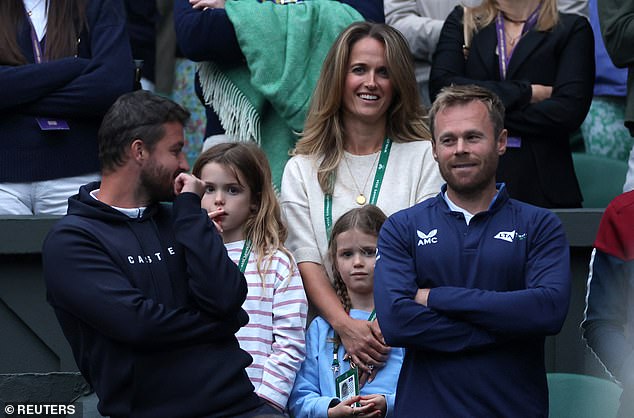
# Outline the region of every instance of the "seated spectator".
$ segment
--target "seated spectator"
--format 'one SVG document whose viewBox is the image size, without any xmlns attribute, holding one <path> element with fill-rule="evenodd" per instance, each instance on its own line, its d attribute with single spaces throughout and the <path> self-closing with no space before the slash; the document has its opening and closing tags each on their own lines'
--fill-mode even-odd
<svg viewBox="0 0 634 418">
<path fill-rule="evenodd" d="M 594 81 L 594 59 L 592 30 L 588 21 L 580 16 L 558 13 L 556 0 L 484 0 L 479 7 L 456 7 L 447 19 L 442 31 L 433 61 L 430 79 L 430 92 L 433 100 L 441 88 L 450 85 L 476 84 L 494 91 L 502 100 L 506 109 L 505 127 L 510 131 L 506 154 L 499 161 L 497 180 L 506 183 L 510 196 L 528 203 L 549 208 L 581 206 L 582 195 L 575 175 L 570 146 L 570 135 L 577 130 L 585 118 L 591 101 Z"/>
<path fill-rule="evenodd" d="M 587 305 L 582 326 L 586 342 L 609 372 L 621 383 L 623 390 L 618 418 L 628 418 L 634 416 L 634 343 L 632 339 L 634 328 L 634 288 L 632 270 L 634 263 L 634 230 L 632 226 L 634 219 L 634 191 L 630 191 L 615 198 L 607 207 L 602 217 L 591 257 L 586 299 Z"/>
<path fill-rule="evenodd" d="M 348 357 L 339 337 L 329 323 L 320 316 L 311 323 L 307 337 L 307 357 L 300 370 L 290 400 L 290 409 L 295 417 L 313 417 L 317 418 L 358 416 L 375 417 L 394 417 L 394 405 L 397 382 L 403 359 L 404 351 L 401 347 L 392 349 L 383 369 L 372 381 L 359 381 L 358 370 Z M 375 321 L 373 288 L 377 238 L 381 227 L 386 218 L 382 211 L 372 204 L 348 211 L 335 222 L 329 244 L 329 257 L 333 267 L 334 282 L 341 305 L 350 316 L 362 321 Z M 344 397 L 339 387 L 341 379 L 351 379 L 360 387 L 357 393 L 353 389 L 349 397 Z M 370 364 L 371 370 L 377 366 Z"/>
<path fill-rule="evenodd" d="M 80 185 L 98 179 L 99 170 L 97 132 L 102 117 L 119 95 L 133 89 L 134 69 L 123 9 L 121 0 L 90 1 L 68 0 L 47 1 L 41 0 L 1 0 L 0 5 L 0 87 L 2 94 L 0 105 L 0 214 L 19 215 L 47 214 L 60 216 L 66 212 L 68 197 L 75 194 Z"/>
</svg>

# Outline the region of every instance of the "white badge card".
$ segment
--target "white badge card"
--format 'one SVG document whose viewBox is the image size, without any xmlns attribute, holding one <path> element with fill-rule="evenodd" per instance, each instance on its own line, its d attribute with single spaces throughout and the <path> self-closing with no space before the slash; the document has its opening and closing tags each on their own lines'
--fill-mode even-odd
<svg viewBox="0 0 634 418">
<path fill-rule="evenodd" d="M 359 383 L 358 372 L 356 368 L 351 368 L 346 372 L 342 374 L 335 379 L 336 391 L 336 395 L 342 402 L 352 397 L 359 395 Z M 360 404 L 355 405 L 360 407 Z"/>
</svg>

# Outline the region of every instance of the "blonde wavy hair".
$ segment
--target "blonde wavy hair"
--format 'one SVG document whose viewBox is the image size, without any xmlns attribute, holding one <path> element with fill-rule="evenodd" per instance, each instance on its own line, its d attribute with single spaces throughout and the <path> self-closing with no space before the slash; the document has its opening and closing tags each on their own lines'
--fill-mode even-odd
<svg viewBox="0 0 634 418">
<path fill-rule="evenodd" d="M 483 0 L 481 5 L 474 7 L 464 7 L 464 21 L 465 45 L 469 47 L 472 36 L 480 30 L 493 22 L 500 10 L 497 0 Z M 538 31 L 548 31 L 555 27 L 559 21 L 559 17 L 556 0 L 541 0 L 541 6 L 538 17 L 537 23 L 535 27 Z"/>
<path fill-rule="evenodd" d="M 432 138 L 425 120 L 426 111 L 421 105 L 415 77 L 412 57 L 406 40 L 396 29 L 384 24 L 365 22 L 357 22 L 346 28 L 339 36 L 329 51 L 322 67 L 311 101 L 303 132 L 292 153 L 294 155 L 308 155 L 323 158 L 318 168 L 318 181 L 324 193 L 329 195 L 333 190 L 336 170 L 343 157 L 345 136 L 342 117 L 342 99 L 351 51 L 355 43 L 364 38 L 372 38 L 384 44 L 388 71 L 394 92 L 393 99 L 387 111 L 386 124 L 386 134 L 393 142 L 409 142 Z"/>
</svg>

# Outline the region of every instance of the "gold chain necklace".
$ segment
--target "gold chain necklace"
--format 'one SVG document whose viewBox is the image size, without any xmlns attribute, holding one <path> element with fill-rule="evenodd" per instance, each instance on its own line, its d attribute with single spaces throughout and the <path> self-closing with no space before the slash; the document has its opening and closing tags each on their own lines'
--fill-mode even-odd
<svg viewBox="0 0 634 418">
<path fill-rule="evenodd" d="M 367 198 L 365 197 L 364 192 L 370 177 L 381 153 L 379 151 L 376 156 L 367 176 L 362 189 L 360 189 L 350 168 L 347 157 L 344 154 L 344 161 L 351 177 L 353 181 L 355 187 L 358 192 L 355 202 L 359 205 L 363 205 L 367 202 Z"/>
<path fill-rule="evenodd" d="M 39 0 L 29 11 L 27 8 L 27 13 L 29 17 L 31 17 L 33 13 L 33 9 L 34 10 L 41 4 L 43 0 Z M 25 7 L 26 9 L 26 6 Z"/>
</svg>

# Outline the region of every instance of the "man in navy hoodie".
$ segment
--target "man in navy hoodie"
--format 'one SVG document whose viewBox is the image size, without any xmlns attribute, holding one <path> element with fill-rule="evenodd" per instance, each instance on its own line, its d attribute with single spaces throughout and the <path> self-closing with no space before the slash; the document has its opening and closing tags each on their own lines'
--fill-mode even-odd
<svg viewBox="0 0 634 418">
<path fill-rule="evenodd" d="M 444 89 L 433 105 L 430 113 L 434 155 L 446 184 L 438 195 L 390 217 L 381 229 L 375 273 L 375 300 L 377 315 L 386 343 L 407 348 L 398 383 L 394 417 L 548 417 L 548 392 L 544 361 L 544 338 L 560 331 L 567 312 L 570 293 L 570 276 L 568 246 L 561 223 L 553 213 L 509 198 L 504 185 L 495 181 L 498 158 L 506 149 L 507 133 L 503 126 L 504 106 L 493 93 L 477 86 L 457 86 Z"/>
<path fill-rule="evenodd" d="M 190 169 L 183 153 L 183 125 L 190 114 L 174 102 L 143 90 L 121 96 L 106 114 L 99 132 L 99 151 L 102 168 L 102 182 L 85 185 L 69 201 L 68 214 L 53 227 L 44 244 L 43 260 L 48 296 L 71 347 L 79 369 L 98 395 L 100 414 L 112 417 L 252 417 L 269 413 L 270 409 L 256 395 L 244 369 L 253 359 L 239 347 L 234 334 L 249 318 L 241 308 L 247 292 L 246 280 L 227 255 L 221 238 L 200 203 L 205 184 L 185 171 Z"/>
</svg>

